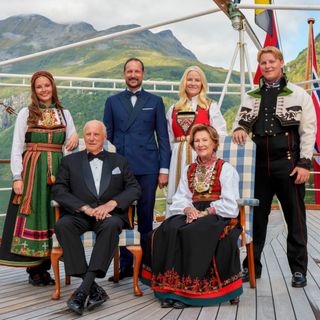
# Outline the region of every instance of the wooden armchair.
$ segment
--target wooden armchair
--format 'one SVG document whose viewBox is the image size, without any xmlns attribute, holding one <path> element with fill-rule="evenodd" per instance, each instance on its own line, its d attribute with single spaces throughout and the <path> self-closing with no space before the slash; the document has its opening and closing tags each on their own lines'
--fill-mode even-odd
<svg viewBox="0 0 320 320">
<path fill-rule="evenodd" d="M 142 292 L 139 286 L 138 278 L 142 256 L 142 250 L 140 244 L 140 233 L 134 228 L 132 229 L 124 229 L 119 236 L 119 243 L 117 247 L 124 246 L 133 254 L 134 260 L 133 290 L 135 296 L 142 296 Z M 53 247 L 51 253 L 51 260 L 55 281 L 55 287 L 51 297 L 52 300 L 56 300 L 60 299 L 61 288 L 60 283 L 59 261 L 63 255 L 63 251 L 54 234 L 53 239 Z M 83 244 L 85 248 L 92 247 L 94 244 L 96 236 L 94 232 L 86 232 L 81 237 Z M 119 282 L 119 250 L 116 250 L 114 258 L 114 282 Z M 56 221 L 60 218 L 60 211 L 59 204 L 52 200 L 51 205 L 55 207 Z M 106 141 L 103 147 L 110 152 L 115 152 L 115 148 L 110 142 Z M 128 210 L 128 215 L 131 227 L 134 227 L 132 209 L 131 205 Z M 84 149 L 84 144 L 82 139 L 80 139 L 78 150 L 72 152 L 76 152 Z M 65 285 L 70 285 L 70 276 L 65 276 Z"/>
<path fill-rule="evenodd" d="M 256 151 L 255 144 L 249 137 L 245 145 L 238 145 L 233 143 L 230 136 L 220 137 L 220 145 L 218 149 L 218 157 L 223 159 L 235 167 L 240 177 L 240 183 L 239 188 L 241 197 L 238 202 L 240 213 L 240 222 L 243 228 L 243 231 L 240 238 L 240 246 L 246 245 L 248 260 L 248 265 L 250 282 L 250 286 L 255 289 L 256 283 L 254 267 L 253 245 L 252 238 L 253 207 L 259 205 L 259 200 L 253 198 L 254 196 L 254 183 Z"/>
</svg>

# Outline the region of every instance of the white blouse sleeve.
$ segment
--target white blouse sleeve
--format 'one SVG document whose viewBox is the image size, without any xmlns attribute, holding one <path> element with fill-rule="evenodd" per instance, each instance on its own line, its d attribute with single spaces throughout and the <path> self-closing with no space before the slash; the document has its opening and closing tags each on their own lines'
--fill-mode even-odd
<svg viewBox="0 0 320 320">
<path fill-rule="evenodd" d="M 238 204 L 237 203 L 237 199 L 239 199 L 239 177 L 237 172 L 233 166 L 226 162 L 225 162 L 222 167 L 220 175 L 221 193 L 220 199 L 216 201 L 211 202 L 210 206 L 216 208 L 216 214 L 228 218 L 234 218 L 238 216 L 239 212 Z"/>
<path fill-rule="evenodd" d="M 174 107 L 174 105 L 172 105 L 169 109 L 166 115 L 168 131 L 169 136 L 169 140 L 171 148 L 171 151 L 173 148 L 173 144 L 174 146 L 175 139 L 172 126 L 172 115 Z"/>
<path fill-rule="evenodd" d="M 187 173 L 189 165 L 184 170 L 181 176 L 179 184 L 176 192 L 173 196 L 172 199 L 172 203 L 169 208 L 169 214 L 168 216 L 176 215 L 177 214 L 184 214 L 183 210 L 187 207 L 193 207 L 192 200 L 192 194 L 188 186 L 188 184 Z"/>
<path fill-rule="evenodd" d="M 227 127 L 226 122 L 220 110 L 216 101 L 212 101 L 212 102 L 209 108 L 210 125 L 214 127 L 217 130 L 218 134 L 223 136 L 227 135 Z"/>
<path fill-rule="evenodd" d="M 76 131 L 76 129 L 74 124 L 73 119 L 69 110 L 63 109 L 63 111 L 67 125 L 66 126 L 66 142 Z"/>
<path fill-rule="evenodd" d="M 14 180 L 21 179 L 21 174 L 23 169 L 22 162 L 22 154 L 24 150 L 25 140 L 25 135 L 27 131 L 28 126 L 27 125 L 27 120 L 29 115 L 29 111 L 27 107 L 21 109 L 17 117 L 14 130 L 11 153 L 11 160 L 10 164 L 13 177 Z"/>
</svg>

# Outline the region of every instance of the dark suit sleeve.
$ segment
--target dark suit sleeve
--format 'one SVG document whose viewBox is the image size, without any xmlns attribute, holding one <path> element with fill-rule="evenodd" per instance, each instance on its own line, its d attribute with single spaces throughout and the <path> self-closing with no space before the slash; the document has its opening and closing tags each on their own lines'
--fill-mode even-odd
<svg viewBox="0 0 320 320">
<path fill-rule="evenodd" d="M 132 203 L 134 201 L 139 199 L 141 194 L 141 190 L 139 185 L 137 181 L 133 175 L 129 170 L 127 161 L 124 159 L 123 172 L 123 191 L 119 193 L 115 196 L 113 198 L 117 203 L 117 207 L 123 210 L 126 210 Z"/>
<path fill-rule="evenodd" d="M 167 126 L 167 122 L 165 114 L 165 109 L 162 98 L 159 97 L 157 108 L 156 121 L 156 132 L 159 149 L 160 157 L 160 168 L 165 168 L 169 169 L 170 163 L 171 151 Z"/>
<path fill-rule="evenodd" d="M 59 171 L 56 182 L 52 188 L 52 192 L 53 200 L 59 203 L 59 205 L 69 212 L 72 213 L 79 209 L 86 204 L 85 202 L 75 196 L 71 193 L 70 176 L 70 172 L 69 165 L 70 161 L 66 158 L 62 158 Z"/>
<path fill-rule="evenodd" d="M 114 128 L 113 123 L 112 104 L 110 96 L 106 101 L 105 103 L 105 107 L 104 112 L 103 121 L 107 129 L 108 140 L 112 143 L 113 143 L 113 134 Z"/>
</svg>

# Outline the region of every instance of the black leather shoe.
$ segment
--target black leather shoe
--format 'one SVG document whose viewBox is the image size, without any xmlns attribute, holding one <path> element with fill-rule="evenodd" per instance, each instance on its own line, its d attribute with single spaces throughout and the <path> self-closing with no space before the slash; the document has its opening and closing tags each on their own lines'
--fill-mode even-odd
<svg viewBox="0 0 320 320">
<path fill-rule="evenodd" d="M 173 306 L 173 308 L 178 309 L 183 309 L 189 306 L 184 303 L 180 301 L 174 301 Z"/>
<path fill-rule="evenodd" d="M 103 288 L 98 285 L 99 284 L 94 283 L 91 288 L 88 301 L 87 304 L 87 309 L 90 311 L 97 307 L 101 305 L 107 300 L 109 299 L 109 297 Z"/>
<path fill-rule="evenodd" d="M 240 298 L 238 297 L 233 299 L 232 299 L 229 301 L 231 305 L 238 305 L 240 301 Z"/>
<path fill-rule="evenodd" d="M 128 267 L 126 268 L 125 268 L 121 270 L 120 271 L 119 276 L 119 280 L 121 280 L 127 277 L 132 277 L 133 275 L 133 267 Z M 112 276 L 108 278 L 108 281 L 114 282 L 114 276 Z"/>
<path fill-rule="evenodd" d="M 306 286 L 307 284 L 307 280 L 305 275 L 304 275 L 300 272 L 294 272 L 292 278 L 292 287 L 301 288 Z"/>
<path fill-rule="evenodd" d="M 46 271 L 42 273 L 30 274 L 29 277 L 28 282 L 34 286 L 40 286 L 55 285 L 55 281 L 51 276 L 49 272 Z"/>
<path fill-rule="evenodd" d="M 34 286 L 45 286 L 45 284 L 43 282 L 43 278 L 42 280 L 41 274 L 35 274 L 31 275 L 30 273 L 28 280 L 29 284 L 32 284 Z"/>
<path fill-rule="evenodd" d="M 85 303 L 87 296 L 83 291 L 75 291 L 72 295 L 70 299 L 67 301 L 67 305 L 69 309 L 80 315 L 82 315 L 84 310 L 85 304 Z"/>
<path fill-rule="evenodd" d="M 250 278 L 249 276 L 249 272 L 248 268 L 243 268 L 242 273 L 242 282 L 249 282 Z M 261 277 L 261 272 L 259 273 L 256 272 L 255 274 L 255 278 L 258 279 L 262 278 Z"/>
<path fill-rule="evenodd" d="M 55 281 L 51 276 L 49 272 L 45 271 L 41 276 L 42 276 L 42 280 L 44 285 L 55 285 Z"/>
<path fill-rule="evenodd" d="M 172 308 L 174 303 L 174 301 L 170 299 L 165 299 L 161 301 L 161 308 Z"/>
</svg>

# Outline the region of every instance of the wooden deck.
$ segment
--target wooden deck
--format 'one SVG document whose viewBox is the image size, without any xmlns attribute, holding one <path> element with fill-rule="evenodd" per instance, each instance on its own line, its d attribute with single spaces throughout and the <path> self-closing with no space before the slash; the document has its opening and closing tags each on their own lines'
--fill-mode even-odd
<svg viewBox="0 0 320 320">
<path fill-rule="evenodd" d="M 257 320 L 270 319 L 289 320 L 294 319 L 305 320 L 320 319 L 320 211 L 308 211 L 309 257 L 308 284 L 304 289 L 291 288 L 291 275 L 286 256 L 286 231 L 279 211 L 273 211 L 271 216 L 267 242 L 263 255 L 263 262 L 264 266 L 261 280 L 257 280 L 257 289 L 251 289 L 248 284 L 244 284 L 244 293 L 238 306 L 232 306 L 227 303 L 212 307 L 198 308 L 187 308 L 183 310 L 167 309 L 161 309 L 159 303 L 149 288 L 143 285 L 141 287 L 144 293 L 143 297 L 137 298 L 132 295 L 132 279 L 123 280 L 118 284 L 109 283 L 106 279 L 99 282 L 108 292 L 110 299 L 100 307 L 90 312 L 86 311 L 81 319 L 134 319 L 141 320 L 145 319 L 188 320 L 196 319 L 201 320 L 221 319 L 225 320 L 234 319 Z M 22 319 L 74 319 L 79 317 L 67 309 L 66 301 L 71 294 L 79 285 L 79 280 L 73 278 L 70 286 L 62 286 L 62 298 L 58 301 L 50 301 L 51 288 L 37 288 L 26 283 L 27 275 L 23 269 L 0 267 L 0 319 L 12 319 L 17 320 Z M 59 265 L 63 270 L 63 264 Z M 109 276 L 112 270 L 108 271 Z"/>
</svg>

